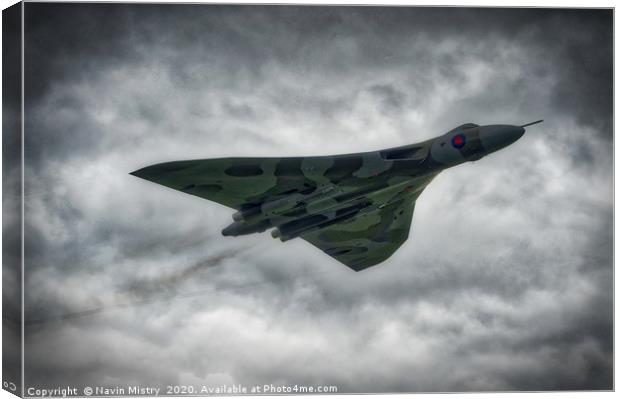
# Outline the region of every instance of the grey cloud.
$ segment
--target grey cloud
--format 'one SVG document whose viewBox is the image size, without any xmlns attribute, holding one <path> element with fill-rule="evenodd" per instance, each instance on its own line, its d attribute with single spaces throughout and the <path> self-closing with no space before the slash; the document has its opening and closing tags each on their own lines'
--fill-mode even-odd
<svg viewBox="0 0 620 399">
<path fill-rule="evenodd" d="M 610 10 L 394 8 L 53 4 L 26 4 L 27 124 L 27 317 L 26 384 L 36 386 L 142 383 L 337 384 L 342 392 L 610 389 L 612 370 L 612 276 L 611 20 Z M 230 221 L 230 209 L 134 178 L 128 172 L 156 162 L 227 156 L 288 156 L 355 152 L 411 143 L 438 135 L 462 123 L 524 123 L 541 117 L 547 119 L 507 150 L 443 173 L 425 190 L 417 204 L 409 240 L 386 264 L 356 274 L 301 240 L 279 243 L 265 234 L 228 240 L 219 233 Z"/>
<path fill-rule="evenodd" d="M 393 111 L 391 110 L 397 111 L 401 110 L 404 105 L 406 101 L 406 94 L 396 89 L 390 85 L 379 85 L 372 85 L 368 90 L 380 100 L 382 104 L 383 109 L 388 112 Z"/>
</svg>

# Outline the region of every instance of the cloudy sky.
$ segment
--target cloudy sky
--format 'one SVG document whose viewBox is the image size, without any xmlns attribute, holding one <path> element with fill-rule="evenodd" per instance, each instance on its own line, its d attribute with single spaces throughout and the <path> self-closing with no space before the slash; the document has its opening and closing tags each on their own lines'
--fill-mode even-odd
<svg viewBox="0 0 620 399">
<path fill-rule="evenodd" d="M 306 384 L 336 385 L 340 392 L 381 392 L 612 389 L 612 11 L 606 10 L 309 7 L 59 4 L 26 3 L 26 95 L 26 386 L 154 384 Z M 544 124 L 533 126 L 518 143 L 483 160 L 446 171 L 427 188 L 416 205 L 410 238 L 390 260 L 357 274 L 300 239 L 282 243 L 265 234 L 233 238 L 221 236 L 220 230 L 231 222 L 231 209 L 130 176 L 129 172 L 157 162 L 211 157 L 321 155 L 367 151 L 426 140 L 465 122 L 521 124 L 544 117 Z"/>
</svg>

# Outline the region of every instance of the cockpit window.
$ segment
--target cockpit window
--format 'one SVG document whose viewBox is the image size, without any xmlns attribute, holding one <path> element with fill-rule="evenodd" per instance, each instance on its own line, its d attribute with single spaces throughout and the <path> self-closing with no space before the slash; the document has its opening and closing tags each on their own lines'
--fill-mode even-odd
<svg viewBox="0 0 620 399">
<path fill-rule="evenodd" d="M 479 127 L 479 125 L 472 123 L 467 123 L 465 124 L 460 126 L 459 128 L 462 129 L 469 129 Z"/>
</svg>

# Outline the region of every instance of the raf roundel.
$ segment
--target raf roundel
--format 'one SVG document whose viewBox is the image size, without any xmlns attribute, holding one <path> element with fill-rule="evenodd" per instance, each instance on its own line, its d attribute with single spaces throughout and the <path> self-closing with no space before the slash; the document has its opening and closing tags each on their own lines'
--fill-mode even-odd
<svg viewBox="0 0 620 399">
<path fill-rule="evenodd" d="M 465 135 L 463 134 L 458 134 L 454 136 L 451 141 L 454 148 L 460 149 L 464 147 L 466 142 Z"/>
</svg>

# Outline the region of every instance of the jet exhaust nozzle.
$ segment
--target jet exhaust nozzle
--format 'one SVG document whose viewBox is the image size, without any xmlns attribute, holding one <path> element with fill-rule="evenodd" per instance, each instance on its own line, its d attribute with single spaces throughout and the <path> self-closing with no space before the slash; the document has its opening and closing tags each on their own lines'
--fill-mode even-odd
<svg viewBox="0 0 620 399">
<path fill-rule="evenodd" d="M 236 222 L 243 220 L 243 215 L 240 211 L 236 212 L 232 215 L 233 220 Z"/>
<path fill-rule="evenodd" d="M 222 230 L 221 233 L 224 236 L 234 236 L 245 235 L 265 231 L 270 225 L 268 220 L 263 220 L 257 223 L 250 223 L 243 221 L 236 221 L 231 224 Z"/>
</svg>

